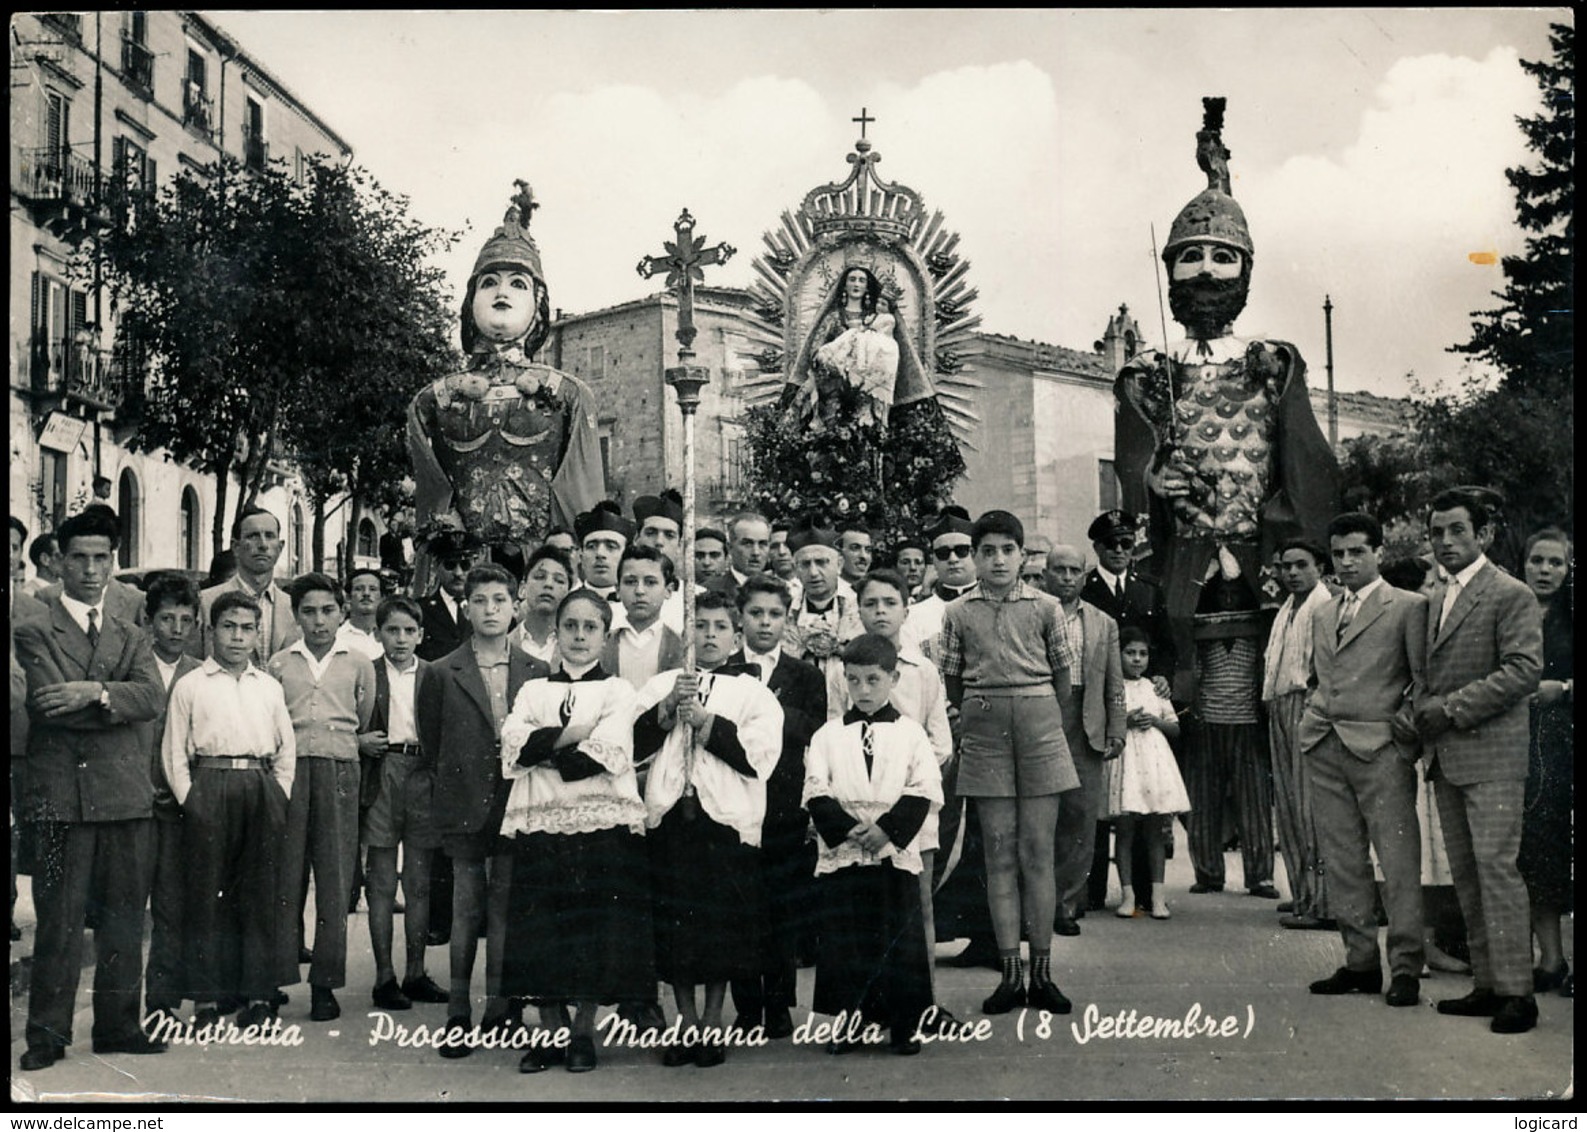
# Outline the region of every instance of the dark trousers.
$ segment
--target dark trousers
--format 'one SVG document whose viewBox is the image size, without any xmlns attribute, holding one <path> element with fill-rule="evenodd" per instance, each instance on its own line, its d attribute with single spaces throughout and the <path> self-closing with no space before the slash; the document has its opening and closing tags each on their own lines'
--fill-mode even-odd
<svg viewBox="0 0 1587 1132">
<path fill-rule="evenodd" d="M 1187 827 L 1191 857 L 1197 882 L 1222 885 L 1225 881 L 1223 816 L 1226 796 L 1232 798 L 1243 862 L 1243 880 L 1247 888 L 1272 881 L 1274 852 L 1271 779 L 1265 728 L 1261 723 L 1219 724 L 1196 721 L 1188 730 L 1184 779 L 1192 809 Z"/>
<path fill-rule="evenodd" d="M 192 788 L 184 806 L 183 841 L 187 880 L 184 916 L 186 976 L 195 1002 L 212 1002 L 234 998 L 265 1001 L 281 984 L 279 942 L 281 935 L 280 862 L 289 803 L 278 785 L 265 769 L 239 771 L 201 768 L 194 771 Z"/>
<path fill-rule="evenodd" d="M 345 985 L 348 903 L 358 846 L 359 826 L 359 765 L 357 761 L 314 757 L 299 759 L 286 822 L 286 838 L 282 874 L 292 889 L 286 912 L 301 922 L 307 871 L 312 870 L 315 894 L 315 925 L 313 935 L 313 957 L 308 980 L 311 986 L 333 989 Z M 299 981 L 297 961 L 297 931 L 283 931 L 283 973 L 289 973 L 288 983 Z"/>
<path fill-rule="evenodd" d="M 768 1013 L 792 1009 L 797 1000 L 796 990 L 799 940 L 817 908 L 813 880 L 815 846 L 805 841 L 801 829 L 774 837 L 768 834 L 764 839 L 761 856 L 761 871 L 767 921 L 762 936 L 762 974 L 757 978 L 732 980 L 730 986 L 735 1011 L 753 1024 Z"/>
<path fill-rule="evenodd" d="M 183 972 L 184 909 L 187 866 L 184 855 L 184 832 L 182 814 L 157 816 L 154 823 L 154 860 L 150 896 L 151 932 L 145 978 L 146 1003 L 149 1009 L 167 1009 L 174 1012 L 190 994 Z"/>
<path fill-rule="evenodd" d="M 1103 754 L 1092 748 L 1087 737 L 1080 709 L 1084 690 L 1077 687 L 1074 693 L 1075 710 L 1064 716 L 1064 732 L 1080 783 L 1080 788 L 1061 794 L 1054 843 L 1054 869 L 1058 915 L 1070 916 L 1087 892 L 1087 883 L 1094 861 L 1098 819 L 1102 809 L 1106 785 Z"/>
<path fill-rule="evenodd" d="M 122 1040 L 139 1034 L 142 981 L 142 922 L 151 879 L 154 829 L 151 817 L 123 821 L 74 823 L 46 821 L 34 822 L 38 850 L 33 891 L 38 918 L 25 1040 L 30 1047 L 71 1044 L 75 1000 L 80 977 L 85 925 L 90 911 L 94 912 L 96 965 L 93 993 L 93 1037 L 102 1040 Z"/>
</svg>

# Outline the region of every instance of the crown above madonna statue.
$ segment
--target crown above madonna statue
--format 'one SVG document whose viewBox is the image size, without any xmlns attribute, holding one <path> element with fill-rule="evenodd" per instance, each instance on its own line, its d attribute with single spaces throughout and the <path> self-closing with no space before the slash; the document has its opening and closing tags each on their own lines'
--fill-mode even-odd
<svg viewBox="0 0 1587 1132">
<path fill-rule="evenodd" d="M 855 152 L 847 155 L 847 160 L 853 167 L 847 179 L 817 187 L 806 194 L 799 210 L 815 236 L 831 233 L 875 234 L 907 240 L 924 214 L 924 202 L 920 194 L 909 187 L 881 180 L 874 169 L 880 158 L 868 140 L 862 138 L 855 142 Z"/>
</svg>

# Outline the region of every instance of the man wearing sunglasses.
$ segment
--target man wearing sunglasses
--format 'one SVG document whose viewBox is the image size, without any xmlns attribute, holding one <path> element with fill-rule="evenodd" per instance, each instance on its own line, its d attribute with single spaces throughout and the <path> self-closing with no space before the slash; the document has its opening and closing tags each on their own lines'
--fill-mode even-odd
<svg viewBox="0 0 1587 1132">
<path fill-rule="evenodd" d="M 468 572 L 481 558 L 481 552 L 475 543 L 465 535 L 450 535 L 432 544 L 432 552 L 435 557 L 439 582 L 436 592 L 423 599 L 420 603 L 423 614 L 423 638 L 415 653 L 428 663 L 452 652 L 468 637 L 470 630 L 462 609 L 464 582 Z"/>
<path fill-rule="evenodd" d="M 977 576 L 971 542 L 972 524 L 964 508 L 951 504 L 940 513 L 934 526 L 929 528 L 931 561 L 935 567 L 937 582 L 928 595 L 911 607 L 900 635 L 903 641 L 919 649 L 935 662 L 937 644 L 947 604 L 975 587 Z"/>
</svg>

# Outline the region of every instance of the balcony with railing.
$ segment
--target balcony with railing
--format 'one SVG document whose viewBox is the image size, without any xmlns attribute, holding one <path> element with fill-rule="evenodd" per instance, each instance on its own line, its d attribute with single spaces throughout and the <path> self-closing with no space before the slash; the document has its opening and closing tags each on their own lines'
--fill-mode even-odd
<svg viewBox="0 0 1587 1132">
<path fill-rule="evenodd" d="M 263 170 L 269 161 L 269 145 L 260 132 L 245 128 L 243 134 L 243 147 L 245 167 L 255 170 Z"/>
<path fill-rule="evenodd" d="M 213 104 L 207 93 L 206 89 L 190 79 L 185 81 L 183 91 L 183 122 L 187 127 L 200 133 L 207 137 L 212 137 L 214 130 Z"/>
<path fill-rule="evenodd" d="M 47 25 L 64 34 L 73 40 L 80 42 L 82 38 L 82 28 L 83 18 L 81 13 L 49 12 L 41 16 L 42 21 Z"/>
<path fill-rule="evenodd" d="M 12 190 L 26 201 L 45 204 L 66 204 L 86 208 L 94 201 L 95 171 L 92 159 L 63 148 L 25 148 L 12 146 Z"/>
<path fill-rule="evenodd" d="M 81 337 L 61 338 L 39 334 L 34 336 L 30 356 L 29 385 L 33 393 L 74 399 L 100 409 L 113 409 L 121 397 L 121 387 L 111 353 L 94 341 Z"/>
<path fill-rule="evenodd" d="M 124 37 L 122 41 L 122 76 L 127 83 L 152 95 L 152 83 L 154 55 L 146 45 L 129 37 Z"/>
</svg>

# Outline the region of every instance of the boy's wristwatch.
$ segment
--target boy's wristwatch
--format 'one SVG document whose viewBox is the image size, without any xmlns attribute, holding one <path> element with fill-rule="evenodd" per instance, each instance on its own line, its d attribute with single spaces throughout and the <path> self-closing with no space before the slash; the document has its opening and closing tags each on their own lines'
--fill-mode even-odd
<svg viewBox="0 0 1587 1132">
<path fill-rule="evenodd" d="M 100 683 L 100 692 L 98 698 L 98 705 L 106 710 L 110 710 L 111 704 L 107 686 L 103 683 Z"/>
</svg>

